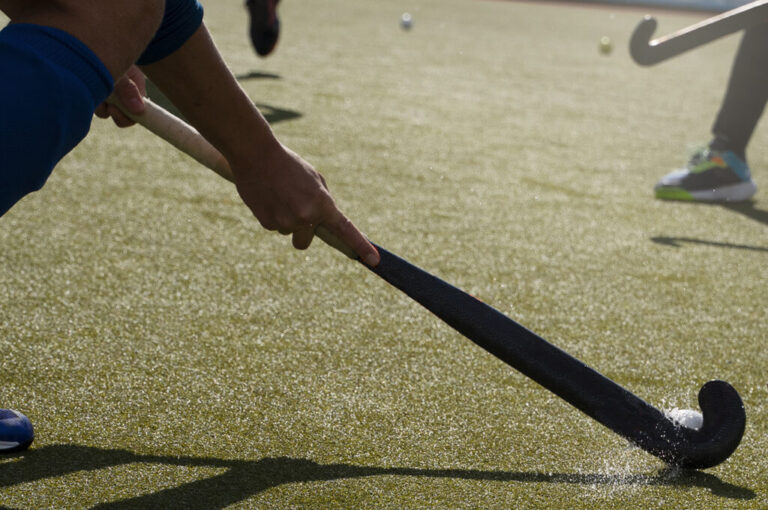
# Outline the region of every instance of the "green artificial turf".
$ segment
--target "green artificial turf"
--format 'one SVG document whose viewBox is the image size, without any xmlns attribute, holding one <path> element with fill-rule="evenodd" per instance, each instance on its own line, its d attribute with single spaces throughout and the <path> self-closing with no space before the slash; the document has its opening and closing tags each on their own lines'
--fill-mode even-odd
<svg viewBox="0 0 768 510">
<path fill-rule="evenodd" d="M 690 146 L 707 142 L 739 38 L 731 37 L 652 68 L 635 66 L 626 51 L 629 35 L 646 10 L 551 3 L 454 0 L 288 0 L 280 4 L 283 31 L 275 55 L 259 60 L 246 37 L 247 16 L 239 2 L 208 2 L 206 20 L 227 61 L 281 138 L 323 172 L 340 206 L 372 239 L 414 263 L 477 296 L 659 408 L 696 407 L 696 392 L 707 379 L 726 379 L 740 391 L 749 417 L 745 437 L 737 452 L 721 466 L 699 472 L 674 472 L 480 349 L 363 268 L 318 242 L 305 252 L 293 251 L 287 238 L 261 230 L 231 186 L 140 128 L 122 130 L 97 119 L 88 138 L 60 164 L 46 186 L 0 218 L 0 406 L 18 409 L 32 418 L 38 437 L 28 453 L 0 458 L 0 508 L 297 508 L 756 509 L 768 507 L 765 325 L 768 272 L 768 151 L 764 124 L 755 133 L 748 156 L 760 189 L 755 202 L 740 207 L 654 201 L 651 186 L 666 172 L 685 163 Z M 699 20 L 703 15 L 659 10 L 660 35 Z M 405 10 L 413 14 L 413 30 L 402 31 L 398 21 Z M 597 50 L 604 34 L 615 42 L 611 56 Z"/>
</svg>

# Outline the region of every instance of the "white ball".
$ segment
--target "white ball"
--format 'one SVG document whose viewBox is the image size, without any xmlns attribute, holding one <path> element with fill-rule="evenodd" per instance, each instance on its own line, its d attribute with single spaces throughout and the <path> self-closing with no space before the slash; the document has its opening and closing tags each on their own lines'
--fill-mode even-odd
<svg viewBox="0 0 768 510">
<path fill-rule="evenodd" d="M 604 55 L 608 55 L 612 52 L 613 46 L 611 39 L 607 36 L 602 36 L 599 42 L 599 51 Z"/>
<path fill-rule="evenodd" d="M 695 430 L 700 430 L 703 424 L 703 417 L 701 413 L 694 410 L 674 408 L 666 413 L 668 418 L 677 424 L 684 427 Z"/>
<path fill-rule="evenodd" d="M 410 14 L 406 12 L 402 14 L 401 19 L 401 27 L 405 30 L 409 30 L 412 26 L 412 22 L 413 22 L 411 14 Z"/>
</svg>

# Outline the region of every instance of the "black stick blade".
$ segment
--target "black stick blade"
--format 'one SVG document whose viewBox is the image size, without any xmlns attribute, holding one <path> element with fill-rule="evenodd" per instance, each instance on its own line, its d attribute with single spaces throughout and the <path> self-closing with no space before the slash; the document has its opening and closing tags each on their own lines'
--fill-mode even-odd
<svg viewBox="0 0 768 510">
<path fill-rule="evenodd" d="M 651 38 L 656 30 L 657 24 L 656 19 L 650 16 L 645 16 L 635 29 L 630 39 L 630 44 L 629 48 L 631 56 L 636 63 L 640 65 L 647 66 L 653 65 L 669 57 L 662 58 L 656 53 L 654 53 L 654 48 L 651 44 Z"/>
<path fill-rule="evenodd" d="M 725 460 L 739 444 L 745 425 L 744 407 L 738 393 L 727 383 L 715 381 L 706 384 L 700 391 L 699 399 L 704 419 L 702 429 L 698 431 L 679 426 L 657 409 L 606 377 L 483 302 L 376 245 L 382 258 L 380 264 L 370 270 L 406 294 L 474 343 L 538 383 L 598 422 L 671 465 L 697 469 L 710 467 Z"/>
<path fill-rule="evenodd" d="M 675 458 L 670 459 L 670 463 L 686 468 L 703 468 L 716 465 L 724 461 L 733 453 L 740 443 L 746 426 L 746 417 L 744 405 L 738 393 L 731 385 L 723 381 L 716 380 L 706 383 L 700 390 L 698 397 L 703 416 L 703 424 L 700 430 L 688 433 L 687 440 L 682 443 Z"/>
</svg>

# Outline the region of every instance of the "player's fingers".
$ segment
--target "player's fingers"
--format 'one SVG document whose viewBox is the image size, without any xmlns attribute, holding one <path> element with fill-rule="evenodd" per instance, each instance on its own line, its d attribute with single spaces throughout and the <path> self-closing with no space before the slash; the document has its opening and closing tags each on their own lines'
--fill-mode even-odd
<svg viewBox="0 0 768 510">
<path fill-rule="evenodd" d="M 107 105 L 107 104 L 105 101 L 96 107 L 94 114 L 98 117 L 103 119 L 107 119 L 109 116 Z"/>
<path fill-rule="evenodd" d="M 112 104 L 108 104 L 106 108 L 107 112 L 107 117 L 111 116 L 114 122 L 117 126 L 122 128 L 131 126 L 136 123 L 128 117 L 118 108 Z"/>
<path fill-rule="evenodd" d="M 310 226 L 300 228 L 293 232 L 292 243 L 294 247 L 299 250 L 303 250 L 307 249 L 310 245 L 314 236 L 314 227 Z"/>
<path fill-rule="evenodd" d="M 146 78 L 142 71 L 138 67 L 134 65 L 129 68 L 125 76 L 129 78 L 132 82 L 133 81 L 139 92 L 142 97 L 147 97 L 146 84 Z"/>
<path fill-rule="evenodd" d="M 340 211 L 336 211 L 335 215 L 331 220 L 323 222 L 324 227 L 341 241 L 355 252 L 364 263 L 370 267 L 376 267 L 380 261 L 380 256 L 377 250 L 347 217 L 343 215 Z"/>
<path fill-rule="evenodd" d="M 275 212 L 271 223 L 273 222 L 278 232 L 283 235 L 292 235 L 299 227 L 293 214 L 285 211 Z"/>
<path fill-rule="evenodd" d="M 114 94 L 120 103 L 127 111 L 129 113 L 136 115 L 140 115 L 147 109 L 143 99 L 142 92 L 137 84 L 131 79 L 124 78 L 118 81 L 115 85 Z"/>
</svg>

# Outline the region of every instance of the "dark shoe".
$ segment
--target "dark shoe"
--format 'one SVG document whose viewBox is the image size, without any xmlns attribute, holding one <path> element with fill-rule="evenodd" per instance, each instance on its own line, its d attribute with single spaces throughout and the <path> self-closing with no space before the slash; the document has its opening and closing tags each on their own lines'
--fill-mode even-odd
<svg viewBox="0 0 768 510">
<path fill-rule="evenodd" d="M 259 56 L 265 57 L 271 53 L 275 47 L 279 36 L 280 22 L 277 13 L 277 4 L 280 0 L 247 0 L 246 3 L 250 16 L 250 34 L 251 40 L 256 51 Z"/>
<path fill-rule="evenodd" d="M 21 451 L 27 448 L 32 442 L 34 438 L 34 433 L 32 425 L 29 419 L 22 414 L 16 411 L 8 409 L 0 409 L 0 453 L 8 453 Z"/>
</svg>

